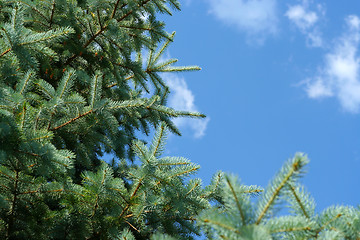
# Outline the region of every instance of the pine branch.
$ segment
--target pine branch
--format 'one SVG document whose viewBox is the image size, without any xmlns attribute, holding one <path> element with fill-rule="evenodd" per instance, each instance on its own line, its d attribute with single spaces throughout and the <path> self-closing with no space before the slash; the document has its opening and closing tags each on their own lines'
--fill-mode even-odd
<svg viewBox="0 0 360 240">
<path fill-rule="evenodd" d="M 173 41 L 175 34 L 175 32 L 172 32 L 172 33 L 168 39 L 163 45 L 160 49 L 155 56 L 155 57 L 151 62 L 151 58 L 149 62 L 150 64 L 150 62 L 154 63 L 157 62 L 164 52 L 168 47 L 171 42 Z"/>
<path fill-rule="evenodd" d="M 219 171 L 216 175 L 214 175 L 211 181 L 210 187 L 209 185 L 207 188 L 211 187 L 212 188 L 211 191 L 210 191 L 206 189 L 209 192 L 205 193 L 207 194 L 201 195 L 201 198 L 209 197 L 211 195 L 215 193 L 215 192 L 218 188 L 220 186 L 223 175 L 223 173 Z M 215 185 L 214 183 L 215 180 Z M 216 176 L 216 180 L 215 178 Z"/>
<path fill-rule="evenodd" d="M 55 13 L 56 0 L 53 0 L 51 14 L 50 18 L 49 27 L 51 28 L 53 23 L 54 11 Z"/>
<path fill-rule="evenodd" d="M 151 28 L 141 27 L 133 26 L 119 25 L 119 27 L 131 29 L 143 30 L 147 31 L 151 31 L 153 29 Z"/>
<path fill-rule="evenodd" d="M 8 48 L 8 49 L 4 51 L 4 52 L 0 54 L 0 58 L 7 54 L 8 53 L 12 50 L 12 48 Z"/>
<path fill-rule="evenodd" d="M 157 141 L 155 143 L 155 147 L 153 149 L 152 156 L 156 156 L 159 149 L 163 141 L 163 139 L 166 129 L 165 130 L 165 125 L 163 124 L 161 124 L 159 128 L 161 128 L 159 129 L 157 134 L 156 139 L 153 140 Z"/>
<path fill-rule="evenodd" d="M 125 78 L 124 80 L 126 81 L 131 79 L 134 78 L 135 75 L 134 74 L 130 76 Z M 117 83 L 113 83 L 113 84 L 107 86 L 107 88 L 111 88 L 117 85 Z"/>
<path fill-rule="evenodd" d="M 238 208 L 241 218 L 242 221 L 242 225 L 245 225 L 246 223 L 245 219 L 245 215 L 241 207 L 239 200 L 235 191 L 228 177 L 229 176 L 225 176 L 225 181 L 226 179 L 227 185 L 228 185 L 235 200 L 237 208 Z"/>
<path fill-rule="evenodd" d="M 18 115 L 21 115 L 20 129 L 23 129 L 25 122 L 25 116 L 27 111 L 26 102 L 23 103 L 22 112 Z"/>
<path fill-rule="evenodd" d="M 134 10 L 130 10 L 130 11 L 119 19 L 116 21 L 120 22 L 122 21 L 129 16 L 134 12 Z M 139 4 L 138 7 L 140 8 L 142 7 L 149 2 L 153 0 L 145 0 L 145 1 Z"/>
<path fill-rule="evenodd" d="M 194 167 L 188 170 L 177 173 L 168 177 L 168 178 L 172 178 L 188 174 L 189 173 L 199 170 L 201 168 L 198 166 L 196 167 Z"/>
<path fill-rule="evenodd" d="M 88 115 L 94 112 L 93 110 L 89 110 L 89 111 L 82 114 L 80 114 L 76 117 L 58 126 L 51 129 L 49 130 L 54 131 L 55 131 L 65 126 L 74 122 L 79 119 Z"/>
<path fill-rule="evenodd" d="M 139 233 L 141 232 L 130 223 L 127 221 L 124 222 L 126 223 L 132 228 Z"/>
<path fill-rule="evenodd" d="M 107 24 L 102 27 L 86 42 L 83 46 L 84 49 L 88 47 L 94 40 L 106 30 L 107 30 L 109 25 Z M 67 60 L 64 64 L 66 66 L 68 65 L 79 56 L 80 56 L 79 53 L 77 54 L 75 54 Z M 130 10 L 130 11 L 119 19 L 117 19 L 118 23 L 122 21 L 129 16 L 134 12 L 134 10 Z M 139 8 L 143 6 L 150 1 L 153 1 L 151 0 L 147 0 L 138 5 L 139 7 Z M 116 4 L 113 11 L 116 12 L 117 6 Z M 111 19 L 113 19 L 115 17 L 115 13 L 113 14 Z"/>
<path fill-rule="evenodd" d="M 49 19 L 40 11 L 34 6 L 30 4 L 25 1 L 17 0 L 17 2 L 19 2 L 30 7 L 31 9 L 41 16 L 48 22 L 49 22 Z"/>
<path fill-rule="evenodd" d="M 17 202 L 18 195 L 19 171 L 16 171 L 15 169 L 16 175 L 14 181 L 14 189 L 12 193 L 13 195 L 13 199 L 11 204 L 11 208 L 9 216 L 9 220 L 7 230 L 7 237 L 10 237 L 14 227 L 15 217 L 16 212 L 15 210 Z"/>
<path fill-rule="evenodd" d="M 98 202 L 100 194 L 101 193 L 97 193 L 96 199 L 93 207 L 93 213 L 91 215 L 91 219 L 95 214 L 98 207 L 99 207 Z M 104 168 L 103 175 L 100 185 L 103 185 L 105 181 L 107 170 L 105 169 Z"/>
<path fill-rule="evenodd" d="M 67 71 L 63 77 L 59 85 L 59 88 L 61 91 L 58 96 L 60 97 L 58 98 L 62 98 L 64 94 L 72 85 L 72 81 L 74 76 L 75 76 L 75 71 L 73 70 L 69 70 L 71 71 Z"/>
<path fill-rule="evenodd" d="M 98 9 L 97 10 L 97 15 L 100 28 L 103 28 L 103 26 L 101 22 L 100 13 Z"/>
<path fill-rule="evenodd" d="M 290 163 L 285 164 L 285 165 L 276 178 L 275 178 L 273 183 L 269 186 L 268 191 L 269 193 L 266 192 L 262 199 L 262 201 L 266 201 L 264 206 L 259 206 L 263 209 L 258 209 L 260 210 L 257 219 L 255 223 L 257 225 L 259 225 L 263 218 L 265 216 L 267 212 L 274 203 L 274 202 L 278 197 L 280 193 L 280 192 L 292 179 L 298 175 L 299 175 L 301 169 L 307 162 L 307 158 L 302 156 L 303 155 L 299 155 L 294 157 L 295 158 L 290 161 Z M 278 181 L 281 180 L 280 182 Z"/>
<path fill-rule="evenodd" d="M 310 219 L 310 217 L 305 208 L 305 207 L 300 198 L 296 192 L 295 188 L 290 184 L 288 184 L 288 186 L 290 189 L 292 193 L 296 200 L 296 201 L 300 207 L 302 211 L 304 216 L 309 219 Z"/>
<path fill-rule="evenodd" d="M 140 179 L 139 180 L 139 181 L 135 189 L 130 198 L 130 201 L 129 202 L 123 210 L 119 216 L 119 218 L 122 218 L 124 214 L 125 214 L 130 207 L 131 206 L 130 203 L 135 196 L 138 191 L 140 188 L 142 184 L 143 178 L 142 178 Z"/>
<path fill-rule="evenodd" d="M 213 224 L 218 226 L 224 229 L 226 229 L 238 234 L 240 234 L 240 230 L 239 232 L 238 230 L 227 225 L 217 221 L 215 221 L 211 219 L 206 218 L 201 220 L 204 221 L 202 222 L 209 224 L 207 223 L 212 224 Z"/>
<path fill-rule="evenodd" d="M 111 19 L 113 19 L 115 16 L 116 12 L 118 8 L 118 6 L 121 0 L 117 0 L 117 2 L 115 4 L 113 11 L 111 15 Z M 126 6 L 128 4 L 123 4 L 123 6 L 121 8 Z"/>
<path fill-rule="evenodd" d="M 46 32 L 40 33 L 35 33 L 31 35 L 32 40 L 25 42 L 20 43 L 19 46 L 23 46 L 42 42 L 47 41 L 61 37 L 69 34 L 74 33 L 73 29 L 68 27 L 67 28 L 63 28 L 52 30 Z"/>
<path fill-rule="evenodd" d="M 194 185 L 186 194 L 185 197 L 186 197 L 192 193 L 198 186 L 199 188 L 199 184 L 197 183 L 195 184 Z"/>
<path fill-rule="evenodd" d="M 146 158 L 146 154 L 145 153 L 139 145 L 138 142 L 136 142 L 132 145 L 137 148 L 137 149 L 141 154 L 143 158 Z M 147 161 L 148 162 L 149 162 L 148 158 Z"/>
<path fill-rule="evenodd" d="M 318 237 L 319 233 L 325 229 L 327 229 L 325 228 L 333 222 L 342 217 L 343 215 L 344 214 L 340 213 L 338 214 L 331 219 L 329 220 L 320 227 L 316 232 L 316 237 Z"/>
<path fill-rule="evenodd" d="M 28 83 L 31 78 L 35 73 L 33 71 L 29 71 L 26 75 L 24 81 L 24 82 L 21 88 L 19 93 L 22 94 L 24 90 L 27 86 Z"/>
</svg>

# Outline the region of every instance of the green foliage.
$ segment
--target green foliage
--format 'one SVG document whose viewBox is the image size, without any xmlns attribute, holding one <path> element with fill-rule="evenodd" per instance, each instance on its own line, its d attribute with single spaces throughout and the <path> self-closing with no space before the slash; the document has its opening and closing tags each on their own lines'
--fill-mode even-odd
<svg viewBox="0 0 360 240">
<path fill-rule="evenodd" d="M 200 215 L 198 219 L 198 224 L 204 228 L 209 239 L 360 239 L 360 229 L 358 223 L 360 219 L 360 209 L 341 206 L 328 208 L 319 215 L 315 213 L 315 202 L 299 183 L 299 177 L 303 172 L 304 167 L 308 162 L 307 157 L 301 154 L 297 154 L 294 158 L 287 161 L 279 172 L 264 191 L 255 186 L 246 186 L 241 184 L 237 178 L 231 175 L 225 175 L 221 182 L 220 201 L 209 209 L 204 210 Z M 277 216 L 275 210 L 280 210 L 284 202 L 288 202 L 290 209 L 290 214 Z M 259 196 L 257 201 L 251 201 L 251 197 Z"/>
<path fill-rule="evenodd" d="M 176 59 L 164 60 L 163 55 L 174 38 L 175 33 L 169 34 L 164 30 L 164 23 L 156 19 L 158 14 L 171 14 L 171 9 L 180 10 L 180 3 L 176 0 L 0 0 L 0 239 L 150 239 L 154 240 L 193 239 L 205 231 L 210 239 L 355 239 L 359 238 L 360 221 L 359 209 L 348 207 L 332 207 L 316 216 L 314 202 L 298 181 L 307 162 L 306 156 L 298 155 L 287 163 L 264 191 L 260 187 L 241 185 L 235 175 L 215 174 L 209 186 L 203 187 L 201 180 L 191 177 L 200 167 L 183 158 L 163 156 L 167 131 L 181 135 L 172 120 L 178 117 L 206 117 L 199 113 L 179 111 L 165 106 L 170 89 L 160 75 L 164 72 L 178 72 L 200 70 L 197 66 L 175 67 Z M 288 216 L 276 216 L 276 211 L 284 200 L 288 203 L 292 214 Z M 157 129 L 151 144 L 146 144 L 137 137 L 139 132 L 148 135 L 153 129 Z M 102 160 L 105 154 L 110 154 L 114 157 L 110 163 Z M 259 197 L 255 203 L 253 197 Z"/>
<path fill-rule="evenodd" d="M 161 56 L 175 35 L 164 32 L 164 24 L 155 18 L 158 13 L 171 13 L 170 8 L 179 9 L 179 4 L 176 0 L 112 1 L 81 0 L 77 1 L 54 0 L 50 1 L 25 0 L 21 1 L 0 1 L 1 30 L 0 35 L 0 123 L 1 127 L 0 166 L 0 239 L 88 239 L 147 238 L 155 232 L 187 237 L 200 231 L 193 223 L 193 217 L 208 205 L 199 180 L 185 182 L 185 178 L 199 167 L 182 158 L 160 158 L 163 147 L 163 136 L 167 128 L 174 133 L 181 134 L 171 120 L 178 116 L 205 117 L 201 114 L 174 110 L 165 105 L 169 89 L 158 73 L 165 72 L 199 70 L 199 67 L 174 67 L 175 59 L 163 62 Z M 160 131 L 149 150 L 141 141 L 135 140 L 138 130 L 148 135 L 151 129 L 160 125 Z M 103 154 L 112 154 L 116 160 L 111 165 L 102 161 Z M 142 58 L 143 54 L 150 57 L 145 67 Z M 141 161 L 141 165 L 131 164 L 137 158 Z"/>
</svg>

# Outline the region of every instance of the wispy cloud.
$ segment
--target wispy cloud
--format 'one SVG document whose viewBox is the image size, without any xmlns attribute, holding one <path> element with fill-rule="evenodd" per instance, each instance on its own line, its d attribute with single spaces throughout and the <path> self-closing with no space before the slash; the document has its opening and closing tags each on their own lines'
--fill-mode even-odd
<svg viewBox="0 0 360 240">
<path fill-rule="evenodd" d="M 355 113 L 358 113 L 360 109 L 360 78 L 359 74 L 360 68 L 360 58 L 358 54 L 360 39 L 360 18 L 354 14 L 346 18 L 346 30 L 344 34 L 334 42 L 336 43 L 330 52 L 325 55 L 325 60 L 324 65 L 320 67 L 319 74 L 314 78 L 306 80 L 306 89 L 307 93 L 310 98 L 321 98 L 334 96 L 338 98 L 343 108 L 347 111 Z"/>
<path fill-rule="evenodd" d="M 210 13 L 214 15 L 218 19 L 225 23 L 235 27 L 240 30 L 245 32 L 251 40 L 261 44 L 269 34 L 272 35 L 277 32 L 277 25 L 278 21 L 276 11 L 277 0 L 207 0 L 210 8 Z"/>
<path fill-rule="evenodd" d="M 288 10 L 285 14 L 292 23 L 306 36 L 307 40 L 307 45 L 313 47 L 319 47 L 323 46 L 323 42 L 322 38 L 321 33 L 316 25 L 319 21 L 321 16 L 322 18 L 325 14 L 325 11 L 322 5 L 319 4 L 315 5 L 315 10 L 313 11 L 310 10 L 310 4 L 308 0 L 303 0 L 301 4 L 293 5 L 294 6 L 289 6 Z"/>
<path fill-rule="evenodd" d="M 195 99 L 194 95 L 187 85 L 185 79 L 178 76 L 174 74 L 168 73 L 164 73 L 162 76 L 164 80 L 170 88 L 171 92 L 168 101 L 168 105 L 173 108 L 177 110 L 181 110 L 194 112 L 198 112 L 197 106 L 195 104 Z M 210 119 L 208 117 L 204 119 L 180 118 L 174 119 L 174 122 L 178 127 L 183 128 L 190 128 L 193 132 L 195 138 L 200 138 L 204 136 L 207 128 L 207 125 Z"/>
</svg>

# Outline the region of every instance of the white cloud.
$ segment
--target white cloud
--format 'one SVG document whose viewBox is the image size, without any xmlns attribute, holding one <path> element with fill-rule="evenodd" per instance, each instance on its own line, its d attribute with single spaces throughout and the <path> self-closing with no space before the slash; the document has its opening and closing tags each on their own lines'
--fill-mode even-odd
<svg viewBox="0 0 360 240">
<path fill-rule="evenodd" d="M 290 6 L 289 9 L 285 15 L 291 20 L 301 29 L 305 30 L 311 27 L 318 21 L 318 17 L 316 13 L 311 11 L 306 11 L 306 9 L 301 5 Z"/>
<path fill-rule="evenodd" d="M 277 31 L 277 24 L 278 20 L 276 14 L 276 0 L 207 0 L 210 7 L 210 13 L 214 15 L 218 19 L 247 33 L 251 40 L 256 40 L 257 43 L 262 43 L 267 35 L 271 34 L 275 34 Z"/>
<path fill-rule="evenodd" d="M 350 15 L 347 19 L 348 24 L 350 27 L 351 28 L 356 29 L 354 30 L 359 30 L 360 26 L 360 20 L 358 16 L 354 15 Z"/>
<path fill-rule="evenodd" d="M 321 16 L 325 15 L 324 9 L 321 4 L 316 5 L 316 11 L 309 10 L 309 6 L 310 4 L 308 0 L 303 0 L 301 4 L 293 5 L 294 6 L 289 6 L 288 10 L 284 15 L 306 36 L 307 40 L 307 45 L 313 47 L 320 47 L 324 44 L 321 36 L 321 34 L 316 25 L 318 23 Z"/>
<path fill-rule="evenodd" d="M 307 89 L 306 88 L 307 93 L 310 98 L 320 98 L 333 96 L 333 95 L 332 91 L 328 85 L 324 84 L 324 80 L 322 78 L 318 78 L 315 80 L 311 82 L 313 83 L 308 84 Z M 305 82 L 309 83 L 309 79 Z"/>
<path fill-rule="evenodd" d="M 325 63 L 320 69 L 318 76 L 308 81 L 306 89 L 307 93 L 310 98 L 316 98 L 336 96 L 340 102 L 341 106 L 347 111 L 355 113 L 359 112 L 360 108 L 360 78 L 359 74 L 360 70 L 360 58 L 358 54 L 358 50 L 360 41 L 360 17 L 353 15 L 346 17 L 347 30 L 335 43 L 331 51 L 325 55 Z"/>
<path fill-rule="evenodd" d="M 168 101 L 168 105 L 173 108 L 177 110 L 181 110 L 195 112 L 199 112 L 195 104 L 195 98 L 193 94 L 186 84 L 185 79 L 170 73 L 163 73 L 162 76 L 164 80 L 170 88 L 171 92 Z M 181 128 L 190 128 L 194 133 L 194 138 L 200 138 L 204 136 L 206 131 L 207 125 L 210 119 L 208 117 L 204 119 L 180 118 L 174 119 L 174 123 Z"/>
</svg>

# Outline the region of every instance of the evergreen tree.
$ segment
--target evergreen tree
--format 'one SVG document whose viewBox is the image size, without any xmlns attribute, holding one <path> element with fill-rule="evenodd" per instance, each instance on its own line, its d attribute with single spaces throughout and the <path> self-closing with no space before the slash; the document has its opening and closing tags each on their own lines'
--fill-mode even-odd
<svg viewBox="0 0 360 240">
<path fill-rule="evenodd" d="M 183 67 L 174 66 L 176 59 L 163 60 L 162 55 L 175 36 L 164 31 L 164 23 L 157 19 L 157 14 L 171 14 L 171 9 L 179 10 L 180 6 L 178 0 L 26 0 L 16 1 L 0 0 L 0 235 L 0 239 L 191 239 L 205 231 L 210 239 L 359 239 L 359 210 L 351 207 L 332 207 L 319 215 L 315 214 L 313 201 L 297 182 L 307 161 L 305 157 L 299 155 L 286 164 L 264 192 L 257 186 L 242 186 L 234 176 L 217 173 L 209 186 L 203 187 L 200 179 L 189 178 L 200 168 L 183 157 L 162 157 L 167 131 L 181 135 L 171 119 L 178 117 L 205 117 L 201 114 L 174 110 L 165 105 L 170 90 L 159 73 L 200 70 L 197 66 Z M 294 211 L 291 216 L 275 217 L 275 210 L 281 200 L 287 200 Z M 147 135 L 156 128 L 155 136 L 149 146 L 136 136 L 139 131 Z M 111 162 L 103 162 L 104 153 L 115 156 Z M 250 195 L 259 195 L 259 200 L 255 203 L 250 199 Z"/>
<path fill-rule="evenodd" d="M 169 89 L 158 73 L 199 70 L 199 67 L 174 67 L 175 59 L 162 61 L 162 55 L 175 35 L 164 32 L 164 24 L 156 19 L 156 13 L 170 13 L 169 7 L 180 9 L 177 0 L 103 0 L 55 1 L 25 0 L 21 1 L 1 1 L 0 75 L 1 157 L 0 178 L 0 239 L 118 239 L 130 234 L 129 229 L 138 238 L 147 238 L 153 233 L 167 233 L 185 238 L 199 231 L 193 223 L 193 216 L 209 205 L 198 179 L 184 183 L 184 178 L 199 168 L 182 158 L 158 158 L 163 148 L 163 135 L 166 128 L 179 135 L 179 131 L 172 122 L 172 118 L 181 116 L 204 117 L 203 114 L 178 111 L 165 106 Z M 136 133 L 140 131 L 146 134 L 159 125 L 159 132 L 149 150 L 136 138 Z M 106 152 L 115 155 L 111 164 L 104 163 L 101 159 Z M 142 164 L 134 165 L 135 153 Z"/>
</svg>

